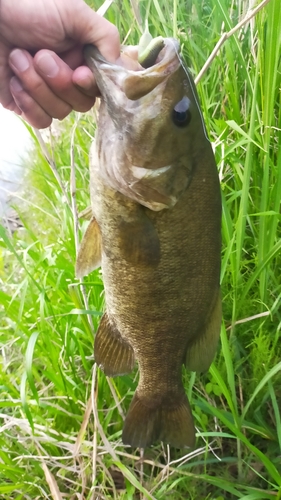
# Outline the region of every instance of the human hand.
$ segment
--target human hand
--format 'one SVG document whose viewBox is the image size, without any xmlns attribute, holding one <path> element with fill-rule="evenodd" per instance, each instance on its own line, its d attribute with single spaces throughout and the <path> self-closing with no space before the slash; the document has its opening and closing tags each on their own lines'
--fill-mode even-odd
<svg viewBox="0 0 281 500">
<path fill-rule="evenodd" d="M 94 12 L 83 0 L 35 0 L 0 0 L 0 102 L 6 108 L 19 114 L 32 125 L 38 128 L 48 127 L 54 118 L 62 119 L 69 114 L 72 109 L 83 112 L 89 110 L 94 104 L 98 91 L 92 72 L 84 64 L 82 49 L 85 43 L 94 43 L 108 60 L 115 61 L 120 54 L 120 43 L 117 28 Z"/>
</svg>

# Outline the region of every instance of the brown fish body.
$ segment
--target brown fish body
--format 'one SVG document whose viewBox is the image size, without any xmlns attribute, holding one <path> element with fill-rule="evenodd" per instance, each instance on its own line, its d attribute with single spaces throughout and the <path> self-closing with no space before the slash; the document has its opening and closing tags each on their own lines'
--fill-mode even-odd
<svg viewBox="0 0 281 500">
<path fill-rule="evenodd" d="M 91 169 L 91 193 L 93 213 L 95 218 L 93 234 L 101 232 L 101 259 L 106 301 L 106 312 L 101 321 L 95 340 L 95 359 L 108 375 L 112 376 L 131 372 L 136 358 L 141 377 L 124 425 L 123 440 L 130 445 L 144 447 L 159 439 L 178 447 L 194 445 L 194 425 L 182 382 L 182 363 L 190 370 L 202 371 L 208 368 L 214 356 L 220 329 L 221 311 L 219 288 L 220 258 L 220 228 L 221 206 L 218 175 L 210 143 L 206 137 L 195 89 L 188 74 L 169 53 L 169 41 L 166 41 L 168 57 L 163 56 L 157 66 L 166 64 L 166 75 L 163 80 L 163 68 L 158 72 L 163 81 L 134 84 L 132 91 L 127 80 L 143 72 L 127 72 L 120 68 L 124 75 L 119 93 L 128 86 L 124 94 L 112 104 L 103 67 L 97 63 L 94 70 L 102 95 L 98 132 L 92 152 Z M 184 117 L 185 106 L 192 114 L 190 123 L 177 125 L 172 122 L 173 111 L 178 102 L 183 102 L 180 118 Z M 114 85 L 121 79 L 113 75 Z"/>
</svg>

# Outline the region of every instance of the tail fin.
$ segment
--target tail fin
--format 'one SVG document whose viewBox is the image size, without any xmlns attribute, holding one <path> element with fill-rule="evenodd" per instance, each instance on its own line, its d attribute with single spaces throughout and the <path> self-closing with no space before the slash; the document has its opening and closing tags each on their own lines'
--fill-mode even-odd
<svg viewBox="0 0 281 500">
<path fill-rule="evenodd" d="M 158 406 L 153 405 L 153 400 L 151 407 L 145 405 L 136 392 L 131 403 L 124 425 L 122 438 L 124 443 L 136 447 L 144 448 L 152 444 L 156 441 L 162 441 L 178 448 L 189 447 L 194 447 L 195 443 L 195 430 L 189 402 L 186 396 L 180 396 L 178 405 L 173 404 L 170 408 L 167 402 Z"/>
</svg>

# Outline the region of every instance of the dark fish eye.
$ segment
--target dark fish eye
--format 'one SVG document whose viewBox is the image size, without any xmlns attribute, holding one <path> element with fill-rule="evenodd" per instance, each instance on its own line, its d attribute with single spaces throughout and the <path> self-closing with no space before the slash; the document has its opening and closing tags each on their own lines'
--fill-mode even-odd
<svg viewBox="0 0 281 500">
<path fill-rule="evenodd" d="M 175 106 L 172 113 L 172 117 L 174 124 L 178 126 L 179 127 L 183 127 L 187 126 L 190 122 L 192 117 L 190 109 L 191 105 L 191 101 L 188 97 L 184 96 Z"/>
</svg>

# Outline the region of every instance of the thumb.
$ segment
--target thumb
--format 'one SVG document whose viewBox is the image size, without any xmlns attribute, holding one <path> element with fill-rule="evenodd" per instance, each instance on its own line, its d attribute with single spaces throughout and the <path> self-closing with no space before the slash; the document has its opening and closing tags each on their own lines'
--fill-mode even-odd
<svg viewBox="0 0 281 500">
<path fill-rule="evenodd" d="M 102 55 L 109 61 L 114 62 L 120 57 L 120 39 L 118 30 L 115 26 L 92 10 L 85 2 L 78 3 L 79 8 L 73 18 L 72 37 L 80 43 L 84 45 L 85 44 L 91 43 L 97 46 Z"/>
</svg>

